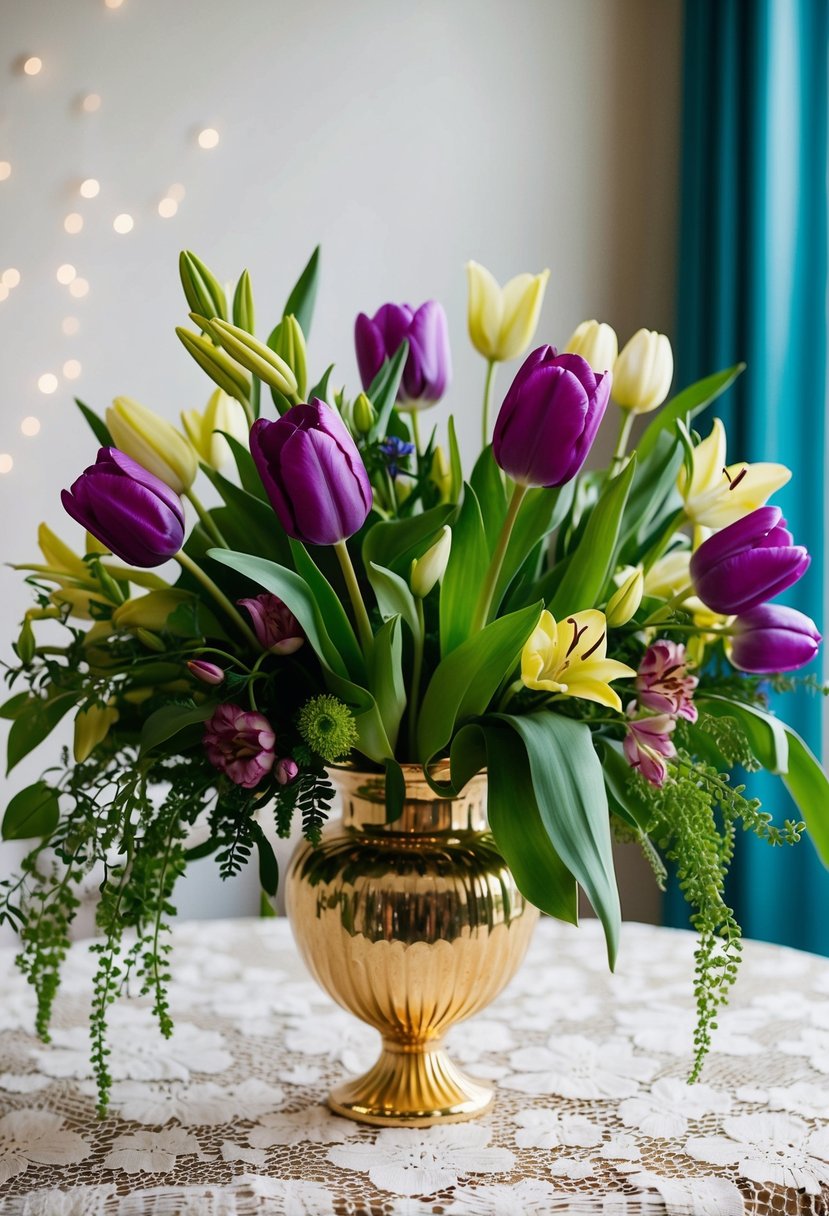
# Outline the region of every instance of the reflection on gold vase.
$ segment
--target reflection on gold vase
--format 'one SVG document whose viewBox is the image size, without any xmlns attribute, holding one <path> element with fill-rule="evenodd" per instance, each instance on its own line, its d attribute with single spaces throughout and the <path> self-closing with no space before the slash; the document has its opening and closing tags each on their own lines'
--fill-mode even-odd
<svg viewBox="0 0 829 1216">
<path fill-rule="evenodd" d="M 524 956 L 539 913 L 522 897 L 486 826 L 486 775 L 475 776 L 458 799 L 437 799 L 418 766 L 405 766 L 406 799 L 401 817 L 391 825 L 385 822 L 384 776 L 339 768 L 331 773 L 342 794 L 343 818 L 328 825 L 318 848 L 303 844 L 293 858 L 287 880 L 287 909 L 298 945 L 315 978 L 337 1002 L 382 1033 L 381 1057 L 369 1072 L 336 1088 L 328 1103 L 339 1114 L 376 1125 L 420 1126 L 471 1119 L 490 1108 L 493 1089 L 466 1076 L 449 1058 L 442 1041 L 448 1028 L 488 1005 L 514 975 Z"/>
</svg>

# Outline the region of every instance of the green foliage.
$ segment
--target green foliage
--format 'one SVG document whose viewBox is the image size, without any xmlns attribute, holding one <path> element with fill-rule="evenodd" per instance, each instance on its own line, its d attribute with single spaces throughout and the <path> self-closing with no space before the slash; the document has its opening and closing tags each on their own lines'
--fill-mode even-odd
<svg viewBox="0 0 829 1216">
<path fill-rule="evenodd" d="M 316 752 L 327 762 L 336 762 L 349 754 L 357 739 L 357 731 L 354 717 L 347 705 L 334 696 L 323 694 L 309 700 L 301 709 L 298 719 L 298 730 L 310 749 Z"/>
</svg>

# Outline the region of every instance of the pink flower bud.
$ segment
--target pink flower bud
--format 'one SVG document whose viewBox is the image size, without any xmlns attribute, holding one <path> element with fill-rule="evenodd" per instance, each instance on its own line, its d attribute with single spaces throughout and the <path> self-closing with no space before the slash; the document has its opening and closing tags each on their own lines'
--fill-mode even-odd
<svg viewBox="0 0 829 1216">
<path fill-rule="evenodd" d="M 225 674 L 224 670 L 216 664 L 203 660 L 191 660 L 187 662 L 187 666 L 192 675 L 203 683 L 214 686 L 218 686 L 224 682 Z"/>
<path fill-rule="evenodd" d="M 217 769 L 227 774 L 234 783 L 245 788 L 254 788 L 270 773 L 275 761 L 275 734 L 269 722 L 261 713 L 243 710 L 238 706 L 226 703 L 218 706 L 212 716 L 205 724 L 203 743 L 209 760 Z"/>
<path fill-rule="evenodd" d="M 298 766 L 294 760 L 290 758 L 283 758 L 278 761 L 276 767 L 276 777 L 279 784 L 284 786 L 292 782 L 296 777 L 299 771 Z"/>
<path fill-rule="evenodd" d="M 305 639 L 302 629 L 297 620 L 280 598 L 270 593 L 263 593 L 253 598 L 242 599 L 237 602 L 246 608 L 250 615 L 255 635 L 263 648 L 279 655 L 287 655 L 293 653 L 301 647 Z"/>
<path fill-rule="evenodd" d="M 666 758 L 673 758 L 677 753 L 670 736 L 676 725 L 676 719 L 666 714 L 661 714 L 633 719 L 632 715 L 636 710 L 636 702 L 631 702 L 627 709 L 628 718 L 627 731 L 623 745 L 624 754 L 631 767 L 638 770 L 651 785 L 661 787 L 667 776 Z"/>
</svg>

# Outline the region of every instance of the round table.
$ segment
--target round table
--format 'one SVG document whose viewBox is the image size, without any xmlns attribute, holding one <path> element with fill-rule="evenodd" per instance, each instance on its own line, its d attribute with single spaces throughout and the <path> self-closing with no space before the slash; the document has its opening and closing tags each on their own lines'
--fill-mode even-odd
<svg viewBox="0 0 829 1216">
<path fill-rule="evenodd" d="M 699 1084 L 687 1086 L 692 1028 L 693 935 L 634 923 L 625 924 L 617 973 L 607 973 L 601 929 L 589 920 L 579 930 L 544 919 L 519 976 L 492 1007 L 451 1034 L 453 1055 L 470 1073 L 497 1081 L 496 1109 L 479 1122 L 426 1129 L 373 1129 L 332 1116 L 321 1103 L 331 1084 L 373 1062 L 377 1034 L 334 1005 L 307 976 L 284 919 L 184 922 L 173 930 L 172 1039 L 159 1037 L 145 1000 L 124 999 L 112 1009 L 112 1112 L 105 1121 L 96 1120 L 86 1021 L 93 961 L 83 942 L 71 949 L 49 1046 L 32 1036 L 33 1000 L 9 950 L 0 952 L 0 1208 L 4 1216 L 179 1216 L 246 1216 L 257 1213 L 321 1216 L 526 1216 L 563 1212 L 627 1216 L 663 1212 L 709 1216 L 826 1211 L 829 1191 L 829 960 L 759 943 L 747 943 L 741 973 Z"/>
</svg>

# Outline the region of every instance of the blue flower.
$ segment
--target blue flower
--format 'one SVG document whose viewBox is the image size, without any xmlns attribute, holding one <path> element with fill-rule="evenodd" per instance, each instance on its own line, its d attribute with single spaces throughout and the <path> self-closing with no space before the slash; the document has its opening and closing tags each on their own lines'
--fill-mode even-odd
<svg viewBox="0 0 829 1216">
<path fill-rule="evenodd" d="M 380 446 L 380 450 L 386 460 L 389 474 L 393 480 L 399 475 L 399 462 L 402 458 L 407 457 L 413 453 L 415 449 L 414 444 L 403 440 L 396 436 L 387 436 Z"/>
</svg>

